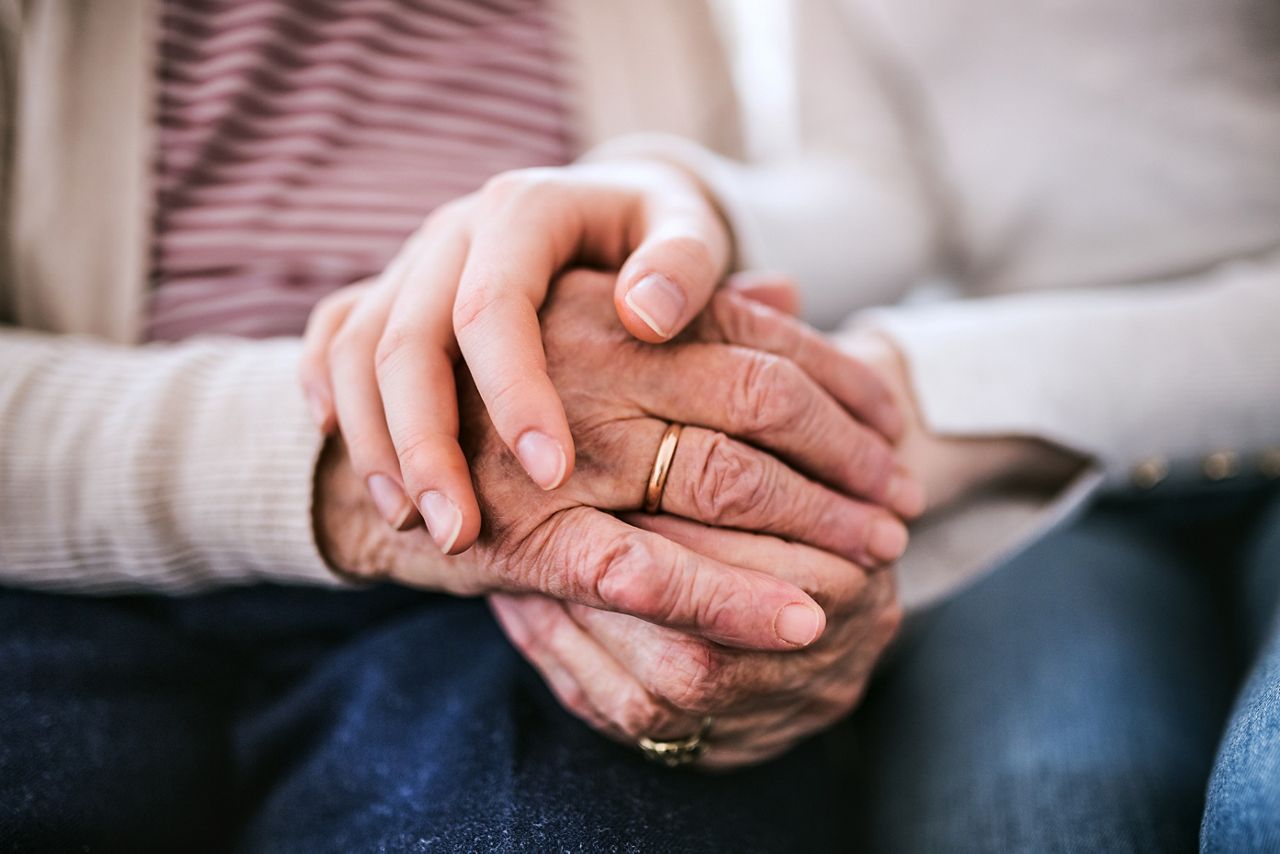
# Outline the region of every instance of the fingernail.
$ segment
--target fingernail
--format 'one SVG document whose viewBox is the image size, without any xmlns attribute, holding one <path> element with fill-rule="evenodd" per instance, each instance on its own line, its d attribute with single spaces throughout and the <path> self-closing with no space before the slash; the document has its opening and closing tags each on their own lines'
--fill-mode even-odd
<svg viewBox="0 0 1280 854">
<path fill-rule="evenodd" d="M 564 451 L 560 444 L 544 434 L 536 431 L 527 431 L 518 440 L 516 444 L 517 455 L 530 477 L 544 489 L 552 489 L 559 485 L 565 474 L 567 463 Z"/>
<path fill-rule="evenodd" d="M 800 603 L 793 603 L 783 607 L 776 616 L 774 623 L 775 634 L 782 641 L 798 646 L 807 646 L 812 643 L 818 634 L 820 626 L 820 617 L 815 608 Z"/>
<path fill-rule="evenodd" d="M 318 393 L 313 390 L 308 389 L 306 392 L 307 403 L 312 417 L 318 428 L 324 429 L 328 416 L 328 410 Z"/>
<path fill-rule="evenodd" d="M 679 287 L 669 279 L 659 274 L 651 274 L 642 279 L 627 292 L 624 301 L 655 333 L 665 338 L 669 338 L 681 318 L 686 304 L 686 296 Z"/>
<path fill-rule="evenodd" d="M 926 505 L 926 497 L 923 489 L 915 479 L 902 473 L 895 473 L 892 477 L 888 488 L 887 499 L 890 506 L 897 513 L 908 518 L 914 518 L 923 513 Z"/>
<path fill-rule="evenodd" d="M 386 475 L 374 474 L 367 479 L 367 488 L 380 515 L 396 530 L 403 530 L 407 525 L 414 508 L 398 484 Z"/>
<path fill-rule="evenodd" d="M 887 563 L 897 560 L 904 553 L 908 540 L 908 534 L 906 528 L 898 521 L 887 519 L 881 519 L 873 523 L 869 539 L 868 550 L 874 558 Z"/>
<path fill-rule="evenodd" d="M 462 523 L 461 512 L 454 502 L 441 492 L 432 490 L 424 493 L 418 500 L 428 531 L 443 553 L 449 553 L 459 536 Z"/>
</svg>

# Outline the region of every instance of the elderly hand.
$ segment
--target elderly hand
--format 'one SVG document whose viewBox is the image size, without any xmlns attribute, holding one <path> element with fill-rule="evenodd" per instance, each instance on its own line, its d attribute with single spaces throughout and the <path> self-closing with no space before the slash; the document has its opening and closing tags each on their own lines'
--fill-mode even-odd
<svg viewBox="0 0 1280 854">
<path fill-rule="evenodd" d="M 542 675 L 563 705 L 603 734 L 633 746 L 642 737 L 676 739 L 697 732 L 705 715 L 714 717 L 698 767 L 723 769 L 764 761 L 847 715 L 860 699 L 875 664 L 895 632 L 901 616 L 890 571 L 870 572 L 819 550 L 765 536 L 713 529 L 668 517 L 632 520 L 700 553 L 730 563 L 775 574 L 804 588 L 824 607 L 828 628 L 821 639 L 803 651 L 784 653 L 735 650 L 683 632 L 658 627 L 624 615 L 603 612 L 535 595 L 489 597 L 491 606 L 511 640 Z"/>
<path fill-rule="evenodd" d="M 729 645 L 759 649 L 795 649 L 818 639 L 826 622 L 822 610 L 799 586 L 775 575 L 699 553 L 659 534 L 627 524 L 609 513 L 638 510 L 661 435 L 670 421 L 687 424 L 674 458 L 663 501 L 664 512 L 704 523 L 771 533 L 876 566 L 896 559 L 906 545 L 905 527 L 884 504 L 916 512 L 923 500 L 910 478 L 895 467 L 888 441 L 850 416 L 848 411 L 887 407 L 886 392 L 859 367 L 801 324 L 727 291 L 716 295 L 712 307 L 682 339 L 660 347 L 637 342 L 613 321 L 612 276 L 581 272 L 562 278 L 542 317 L 548 366 L 579 444 L 579 467 L 562 487 L 544 492 L 524 477 L 488 419 L 474 385 L 460 383 L 464 440 L 487 523 L 473 550 L 449 559 L 430 554 L 422 531 L 391 532 L 352 494 L 361 488 L 358 473 L 340 457 L 322 467 L 317 517 L 321 540 L 336 566 L 364 578 L 382 577 L 463 594 L 508 591 L 540 592 L 559 599 L 627 614 Z"/>
<path fill-rule="evenodd" d="M 498 176 L 481 191 L 435 211 L 375 283 L 356 299 L 342 291 L 316 309 L 310 323 L 301 376 L 318 421 L 326 431 L 336 422 L 347 440 L 352 464 L 388 523 L 404 529 L 421 514 L 438 546 L 452 554 L 470 547 L 480 530 L 481 516 L 458 437 L 453 364 L 460 352 L 499 436 L 534 481 L 546 490 L 558 486 L 572 474 L 577 459 L 570 423 L 547 368 L 537 313 L 557 272 L 571 263 L 619 270 L 613 294 L 617 315 L 631 335 L 648 342 L 668 341 L 704 308 L 730 263 L 731 241 L 725 224 L 698 183 L 677 168 L 659 163 L 611 163 L 516 171 Z M 891 436 L 898 426 L 896 414 L 879 395 L 866 395 L 846 400 L 863 420 Z"/>
</svg>

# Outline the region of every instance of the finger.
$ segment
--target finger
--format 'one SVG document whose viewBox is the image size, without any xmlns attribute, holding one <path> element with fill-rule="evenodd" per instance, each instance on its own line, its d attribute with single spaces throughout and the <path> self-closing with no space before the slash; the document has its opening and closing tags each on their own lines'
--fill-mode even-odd
<svg viewBox="0 0 1280 854">
<path fill-rule="evenodd" d="M 648 622 L 681 629 L 730 646 L 755 649 L 792 650 L 808 646 L 820 637 L 826 625 L 823 611 L 808 594 L 795 585 L 762 572 L 740 569 L 699 555 L 660 536 L 630 526 L 605 513 L 586 507 L 564 511 L 539 542 L 526 544 L 520 559 L 511 567 L 508 582 L 527 590 L 597 608 L 630 614 Z"/>
<path fill-rule="evenodd" d="M 848 613 L 861 607 L 861 598 L 868 581 L 868 574 L 862 567 L 823 550 L 757 533 L 712 527 L 668 514 L 627 513 L 620 517 L 627 523 L 661 535 L 695 552 L 730 565 L 772 573 L 798 586 L 812 597 L 830 617 Z"/>
<path fill-rule="evenodd" d="M 311 312 L 304 332 L 299 367 L 299 376 L 313 419 L 321 431 L 326 434 L 335 428 L 335 420 L 328 354 L 333 339 L 359 300 L 368 291 L 369 283 L 360 283 L 341 288 L 322 299 Z"/>
<path fill-rule="evenodd" d="M 622 736 L 603 713 L 591 703 L 582 686 L 550 651 L 545 639 L 549 633 L 547 627 L 555 621 L 545 615 L 538 619 L 532 619 L 530 604 L 541 598 L 552 608 L 563 608 L 559 603 L 535 595 L 515 596 L 494 594 L 487 598 L 490 609 L 513 645 L 538 672 L 564 708 L 600 732 L 616 737 Z"/>
<path fill-rule="evenodd" d="M 544 300 L 550 279 L 570 249 L 547 238 L 547 222 L 554 222 L 559 212 L 534 203 L 525 206 L 511 205 L 501 210 L 474 235 L 459 285 L 453 320 L 458 344 L 495 428 L 534 482 L 546 490 L 562 485 L 574 468 L 574 448 L 563 406 L 548 374 L 537 310 Z"/>
<path fill-rule="evenodd" d="M 703 310 L 727 270 L 731 249 L 728 231 L 721 216 L 691 182 L 663 182 L 645 194 L 639 209 L 643 237 L 621 269 L 615 291 L 615 304 L 622 323 L 636 338 L 652 343 L 666 341 L 676 335 Z"/>
<path fill-rule="evenodd" d="M 376 349 L 376 374 L 387 427 L 398 459 L 398 469 L 407 494 L 413 499 L 438 547 L 447 555 L 464 551 L 475 542 L 482 521 L 467 462 L 458 441 L 459 420 L 454 365 L 454 344 L 451 315 L 456 285 L 468 249 L 462 228 L 442 225 L 429 234 L 424 234 L 412 248 L 413 258 L 388 283 L 398 295 Z"/>
<path fill-rule="evenodd" d="M 695 424 L 724 432 L 773 451 L 803 471 L 845 493 L 888 505 L 896 512 L 910 516 L 924 500 L 907 474 L 896 467 L 892 448 L 882 436 L 851 417 L 799 365 L 789 359 L 757 350 L 713 344 L 694 343 L 654 353 L 638 367 L 644 374 L 642 405 L 659 418 Z M 677 369 L 690 379 L 679 383 L 669 382 Z"/>
<path fill-rule="evenodd" d="M 782 755 L 802 739 L 833 724 L 839 716 L 816 714 L 804 703 L 794 701 L 788 705 L 739 715 L 716 716 L 708 736 L 705 750 L 698 763 L 699 770 L 719 772 L 762 763 Z"/>
<path fill-rule="evenodd" d="M 752 270 L 735 272 L 726 280 L 725 289 L 751 300 L 765 305 L 786 315 L 797 316 L 800 312 L 801 304 L 798 284 L 790 277 L 777 272 Z"/>
<path fill-rule="evenodd" d="M 514 643 L 545 679 L 563 705 L 604 734 L 630 746 L 640 738 L 677 739 L 699 730 L 706 714 L 683 712 L 653 694 L 612 652 L 616 647 L 634 658 L 636 649 L 630 629 L 640 634 L 670 631 L 624 616 L 578 606 L 567 607 L 543 596 L 490 596 L 490 606 Z M 787 704 L 743 713 L 717 714 L 708 737 L 705 756 L 717 758 L 704 767 L 726 767 L 774 755 L 807 731 L 796 729 L 795 698 Z M 689 673 L 688 663 L 665 658 L 655 664 L 669 674 Z"/>
<path fill-rule="evenodd" d="M 778 706 L 779 702 L 795 704 L 794 691 L 805 690 L 816 669 L 807 659 L 814 659 L 813 651 L 794 653 L 735 651 L 690 634 L 647 623 L 629 615 L 596 610 L 570 603 L 565 606 L 570 616 L 603 644 L 612 655 L 652 697 L 692 718 L 709 715 L 741 714 Z"/>
<path fill-rule="evenodd" d="M 833 636 L 829 629 L 822 642 L 800 653 L 732 650 L 684 632 L 651 624 L 630 615 L 602 611 L 570 603 L 565 606 L 570 616 L 603 644 L 610 654 L 654 696 L 673 707 L 693 715 L 736 715 L 796 707 L 798 701 L 816 703 L 823 700 L 846 711 L 857 700 L 867 674 L 897 626 L 898 612 L 881 594 L 893 584 L 884 573 L 867 589 L 860 615 L 832 621 L 839 634 Z"/>
<path fill-rule="evenodd" d="M 601 643 L 570 617 L 562 602 L 536 595 L 512 596 L 497 594 L 490 597 L 491 606 L 505 624 L 509 618 L 523 621 L 527 639 L 517 645 L 544 677 L 568 709 L 583 708 L 589 713 L 584 715 L 595 728 L 626 744 L 633 745 L 642 735 L 657 738 L 675 737 L 696 730 L 700 721 L 656 700 L 606 649 Z"/>
<path fill-rule="evenodd" d="M 699 322 L 698 332 L 705 340 L 719 340 L 784 356 L 796 363 L 850 412 L 893 441 L 900 437 L 904 426 L 901 414 L 887 386 L 863 363 L 843 353 L 816 330 L 767 306 L 726 289 L 718 293 Z"/>
<path fill-rule="evenodd" d="M 405 492 L 399 473 L 399 462 L 387 429 L 382 401 L 375 375 L 375 353 L 391 302 L 391 292 L 380 288 L 357 306 L 333 340 L 328 354 L 337 422 L 347 446 L 352 468 L 365 484 L 378 513 L 395 529 L 404 530 L 416 523 L 419 514 Z"/>
<path fill-rule="evenodd" d="M 770 455 L 717 432 L 689 426 L 682 431 L 669 471 L 661 503 L 662 511 L 712 525 L 773 534 L 833 552 L 864 566 L 882 566 L 898 559 L 906 548 L 908 535 L 901 521 L 879 506 L 857 501 L 805 478 Z"/>
</svg>

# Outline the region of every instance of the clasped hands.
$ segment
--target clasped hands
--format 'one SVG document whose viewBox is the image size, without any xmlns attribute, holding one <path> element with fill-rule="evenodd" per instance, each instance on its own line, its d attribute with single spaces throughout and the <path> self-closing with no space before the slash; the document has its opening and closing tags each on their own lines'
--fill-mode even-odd
<svg viewBox="0 0 1280 854">
<path fill-rule="evenodd" d="M 396 531 L 381 518 L 339 438 L 330 442 L 318 475 L 317 530 L 329 560 L 347 574 L 465 595 L 487 595 L 503 627 L 567 708 L 608 736 L 633 744 L 639 736 L 672 737 L 694 731 L 705 713 L 716 717 L 707 767 L 727 767 L 766 759 L 849 712 L 860 696 L 872 666 L 893 634 L 900 616 L 887 566 L 907 544 L 901 517 L 919 512 L 920 496 L 895 465 L 889 436 L 897 429 L 892 402 L 880 381 L 801 323 L 731 290 L 722 290 L 680 338 L 660 346 L 636 341 L 618 324 L 610 298 L 613 276 L 577 271 L 561 278 L 541 312 L 548 373 L 559 393 L 576 443 L 576 470 L 560 487 L 547 491 L 533 483 L 507 450 L 465 370 L 459 380 L 460 434 L 485 522 L 472 549 L 444 557 L 424 528 Z M 660 437 L 670 421 L 686 424 L 667 482 L 660 516 L 637 513 Z"/>
<path fill-rule="evenodd" d="M 535 666 L 564 705 L 601 732 L 627 743 L 686 736 L 715 715 L 703 767 L 733 767 L 773 756 L 850 711 L 900 618 L 889 565 L 907 546 L 903 520 L 923 510 L 923 492 L 895 461 L 892 442 L 904 432 L 903 393 L 886 388 L 885 374 L 838 352 L 821 336 L 767 303 L 786 304 L 785 288 L 720 288 L 733 246 L 726 224 L 701 185 L 678 169 L 652 162 L 529 170 L 501 175 L 480 191 L 434 212 L 377 281 L 340 290 L 313 311 L 304 344 L 302 381 L 319 427 L 331 435 L 318 470 L 314 509 L 319 543 L 336 570 L 361 579 L 383 579 L 458 595 L 485 595 L 510 639 Z M 639 513 L 660 438 L 672 422 L 684 425 L 657 516 Z M 617 274 L 559 271 L 586 265 Z"/>
</svg>

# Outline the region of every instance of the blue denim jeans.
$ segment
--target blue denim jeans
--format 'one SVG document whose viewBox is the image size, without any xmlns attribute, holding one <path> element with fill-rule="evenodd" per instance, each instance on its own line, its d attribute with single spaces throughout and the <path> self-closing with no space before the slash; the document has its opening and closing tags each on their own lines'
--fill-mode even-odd
<svg viewBox="0 0 1280 854">
<path fill-rule="evenodd" d="M 564 712 L 501 636 L 482 604 L 391 589 L 352 593 L 258 587 L 177 601 L 156 597 L 84 598 L 0 590 L 0 850 L 562 851 L 1180 851 L 1280 850 L 1280 496 L 1274 490 L 1221 498 L 1103 505 L 950 601 L 912 619 L 856 715 L 775 762 L 722 776 L 666 771 L 596 736 Z"/>
<path fill-rule="evenodd" d="M 1280 490 L 1105 505 L 912 623 L 852 724 L 860 746 L 856 803 L 862 804 L 866 848 L 887 851 L 1151 851 L 1280 851 L 1280 623 Z"/>
</svg>

